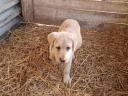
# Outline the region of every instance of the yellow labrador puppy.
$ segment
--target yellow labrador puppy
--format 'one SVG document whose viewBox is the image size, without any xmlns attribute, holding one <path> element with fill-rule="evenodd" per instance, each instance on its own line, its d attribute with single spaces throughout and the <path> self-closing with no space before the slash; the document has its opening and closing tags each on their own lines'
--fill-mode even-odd
<svg viewBox="0 0 128 96">
<path fill-rule="evenodd" d="M 82 39 L 80 31 L 80 27 L 79 23 L 75 20 L 71 19 L 68 19 L 64 21 L 61 25 L 58 31 L 59 32 L 53 32 L 48 35 L 49 49 L 50 55 L 50 59 L 54 60 L 57 63 L 62 63 L 64 66 L 64 75 L 63 80 L 65 84 L 69 84 L 71 83 L 70 72 L 72 61 L 72 60 L 74 57 L 74 53 L 77 49 L 81 47 L 82 43 Z"/>
</svg>

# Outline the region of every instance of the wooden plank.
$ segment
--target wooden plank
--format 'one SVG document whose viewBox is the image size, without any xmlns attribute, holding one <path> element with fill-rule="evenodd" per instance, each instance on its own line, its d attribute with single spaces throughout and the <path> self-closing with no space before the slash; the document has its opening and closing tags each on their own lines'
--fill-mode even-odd
<svg viewBox="0 0 128 96">
<path fill-rule="evenodd" d="M 0 0 L 0 5 L 3 4 L 4 4 L 11 1 L 12 0 Z"/>
<path fill-rule="evenodd" d="M 67 18 L 73 18 L 79 20 L 81 23 L 83 25 L 96 26 L 103 23 L 128 23 L 128 15 L 118 14 L 111 13 L 93 12 L 83 11 L 79 11 L 68 9 L 59 9 L 55 8 L 41 7 L 35 7 L 35 21 L 37 22 L 50 24 L 51 23 L 55 24 L 56 23 L 58 24 L 63 20 Z"/>
<path fill-rule="evenodd" d="M 1 36 L 6 32 L 8 31 L 14 26 L 18 23 L 20 22 L 20 18 L 18 17 L 14 19 L 8 23 L 4 26 L 0 28 L 0 36 Z"/>
<path fill-rule="evenodd" d="M 85 10 L 100 11 L 110 12 L 119 13 L 128 13 L 128 3 L 112 2 L 96 1 L 80 0 L 33 0 L 34 6 L 39 6 L 37 7 L 45 6 L 50 7 L 65 8 L 79 10 Z"/>
<path fill-rule="evenodd" d="M 0 27 L 2 27 L 7 23 L 11 21 L 13 19 L 19 15 L 21 10 L 20 9 L 18 6 L 15 6 L 7 10 L 3 13 L 0 15 Z"/>
<path fill-rule="evenodd" d="M 84 0 L 87 1 L 102 1 L 105 2 L 103 1 L 108 2 L 128 2 L 128 0 Z"/>
<path fill-rule="evenodd" d="M 128 2 L 128 0 L 100 0 L 102 1 L 113 2 Z"/>
<path fill-rule="evenodd" d="M 124 32 L 128 32 L 128 25 L 120 24 L 106 23 L 108 24 L 102 24 L 97 27 L 96 26 L 96 30 L 98 30 L 100 32 L 108 31 L 113 32 L 113 29 L 115 31 Z"/>
<path fill-rule="evenodd" d="M 33 20 L 34 15 L 33 6 L 34 8 L 33 4 L 33 0 L 21 0 L 22 6 L 22 10 L 23 16 L 25 20 L 25 21 L 30 22 L 34 21 Z"/>
<path fill-rule="evenodd" d="M 5 2 L 1 2 L 0 5 L 0 13 L 4 12 L 5 11 L 9 8 L 19 3 L 19 0 L 9 0 Z"/>
<path fill-rule="evenodd" d="M 128 0 L 83 0 L 86 1 L 95 1 L 108 2 L 128 2 Z"/>
</svg>

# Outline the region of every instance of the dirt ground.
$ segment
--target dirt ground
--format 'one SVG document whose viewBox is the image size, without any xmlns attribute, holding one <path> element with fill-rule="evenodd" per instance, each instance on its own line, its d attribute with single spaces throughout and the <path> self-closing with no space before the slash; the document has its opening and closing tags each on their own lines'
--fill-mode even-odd
<svg viewBox="0 0 128 96">
<path fill-rule="evenodd" d="M 117 30 L 112 29 L 111 31 L 103 30 L 97 31 L 93 29 L 86 29 L 82 30 L 83 44 L 81 48 L 75 53 L 75 59 L 72 65 L 71 74 L 72 78 L 72 83 L 70 87 L 64 85 L 62 79 L 62 71 L 58 64 L 53 64 L 48 58 L 48 45 L 47 36 L 49 32 L 57 31 L 58 27 L 54 26 L 39 26 L 31 24 L 26 24 L 21 26 L 13 32 L 7 40 L 1 41 L 0 46 L 0 96 L 128 96 L 128 32 L 124 31 Z"/>
</svg>

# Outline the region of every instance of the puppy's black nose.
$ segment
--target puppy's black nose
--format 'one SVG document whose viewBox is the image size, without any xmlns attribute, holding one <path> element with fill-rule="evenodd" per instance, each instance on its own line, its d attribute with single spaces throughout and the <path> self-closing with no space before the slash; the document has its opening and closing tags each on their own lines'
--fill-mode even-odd
<svg viewBox="0 0 128 96">
<path fill-rule="evenodd" d="M 66 61 L 64 59 L 60 58 L 60 62 L 64 63 Z"/>
</svg>

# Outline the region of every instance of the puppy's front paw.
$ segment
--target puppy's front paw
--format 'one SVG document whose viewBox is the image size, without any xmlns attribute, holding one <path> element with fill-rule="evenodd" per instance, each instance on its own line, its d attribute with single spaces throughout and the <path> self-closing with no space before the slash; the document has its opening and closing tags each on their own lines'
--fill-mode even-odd
<svg viewBox="0 0 128 96">
<path fill-rule="evenodd" d="M 71 80 L 72 80 L 69 75 L 65 76 L 64 75 L 64 79 L 63 82 L 67 85 L 71 85 Z"/>
</svg>

